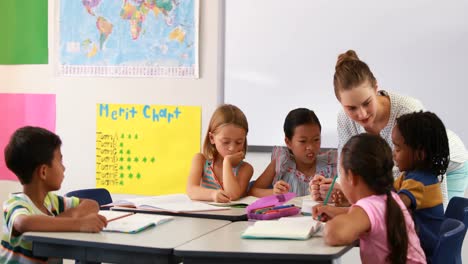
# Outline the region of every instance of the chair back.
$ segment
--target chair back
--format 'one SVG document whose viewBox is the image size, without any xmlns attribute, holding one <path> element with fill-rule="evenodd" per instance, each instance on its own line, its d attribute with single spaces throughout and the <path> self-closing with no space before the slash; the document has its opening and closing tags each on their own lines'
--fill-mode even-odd
<svg viewBox="0 0 468 264">
<path fill-rule="evenodd" d="M 448 218 L 451 218 L 456 219 L 464 223 L 465 225 L 465 233 L 468 226 L 468 198 L 460 197 L 455 196 L 450 200 L 444 215 Z"/>
<path fill-rule="evenodd" d="M 451 263 L 456 264 L 461 264 L 461 251 L 463 242 L 465 235 L 465 225 L 459 220 L 450 218 L 446 218 L 442 223 L 439 234 L 439 240 L 434 250 L 433 255 L 431 260 L 433 264 Z"/>
<path fill-rule="evenodd" d="M 80 198 L 91 199 L 96 201 L 100 206 L 105 204 L 112 203 L 112 198 L 108 190 L 104 188 L 94 188 L 90 189 L 84 189 L 72 191 L 64 195 L 68 197 L 74 196 Z"/>
</svg>

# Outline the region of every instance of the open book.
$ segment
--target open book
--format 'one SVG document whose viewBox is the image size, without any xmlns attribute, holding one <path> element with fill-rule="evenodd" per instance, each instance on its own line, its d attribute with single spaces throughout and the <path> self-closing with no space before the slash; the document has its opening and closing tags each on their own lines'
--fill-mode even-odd
<svg viewBox="0 0 468 264">
<path fill-rule="evenodd" d="M 125 212 L 111 211 L 100 211 L 99 214 L 105 216 L 108 222 L 107 225 L 102 231 L 114 232 L 133 233 L 137 233 L 150 227 L 158 225 L 166 222 L 174 218 L 171 216 L 154 215 L 142 214 L 137 214 Z"/>
<path fill-rule="evenodd" d="M 252 196 L 247 196 L 237 200 L 228 202 L 227 203 L 209 202 L 208 203 L 208 204 L 216 206 L 225 207 L 245 207 L 251 204 L 257 200 L 259 198 Z"/>
<path fill-rule="evenodd" d="M 135 198 L 124 200 L 117 201 L 104 206 L 108 206 L 129 207 L 143 210 L 158 211 L 164 211 L 176 213 L 186 212 L 209 211 L 220 210 L 224 210 L 228 208 L 219 207 L 211 205 L 201 202 L 193 201 L 185 194 L 172 194 L 170 195 L 153 196 L 149 197 Z"/>
<path fill-rule="evenodd" d="M 320 231 L 322 227 L 323 223 L 314 220 L 309 216 L 303 216 L 301 217 L 284 217 L 277 220 L 271 220 L 257 221 L 251 226 L 246 229 L 241 236 L 242 238 L 251 239 L 285 239 L 302 240 L 306 240 L 316 233 Z"/>
</svg>

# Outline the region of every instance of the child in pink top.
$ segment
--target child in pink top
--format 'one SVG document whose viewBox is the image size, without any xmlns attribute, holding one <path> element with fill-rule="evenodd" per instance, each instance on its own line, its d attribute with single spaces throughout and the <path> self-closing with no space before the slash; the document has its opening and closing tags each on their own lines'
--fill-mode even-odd
<svg viewBox="0 0 468 264">
<path fill-rule="evenodd" d="M 397 194 L 391 191 L 393 186 L 393 176 L 392 172 L 393 164 L 392 152 L 385 140 L 378 136 L 365 133 L 354 136 L 344 145 L 340 158 L 340 182 L 343 193 L 352 204 L 351 208 L 318 205 L 312 209 L 314 217 L 321 216 L 321 220 L 328 222 L 324 230 L 324 238 L 326 243 L 332 245 L 342 245 L 349 244 L 358 239 L 360 240 L 360 252 L 362 263 L 426 263 L 426 259 L 419 240 L 414 228 L 414 224 L 410 214 Z"/>
</svg>

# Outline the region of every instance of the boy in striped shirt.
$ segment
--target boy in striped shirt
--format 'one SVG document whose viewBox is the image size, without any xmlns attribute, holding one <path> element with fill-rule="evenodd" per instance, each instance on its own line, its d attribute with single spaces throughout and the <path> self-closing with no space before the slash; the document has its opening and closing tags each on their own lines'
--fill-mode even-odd
<svg viewBox="0 0 468 264">
<path fill-rule="evenodd" d="M 9 198 L 3 205 L 3 214 L 4 220 L 0 251 L 0 263 L 46 263 L 49 259 L 33 256 L 32 251 L 32 243 L 22 240 L 22 233 L 30 231 L 40 231 L 49 232 L 54 231 L 99 232 L 105 227 L 107 223 L 105 218 L 97 214 L 99 210 L 98 204 L 91 200 L 81 200 L 75 197 L 67 198 L 51 193 L 59 190 L 64 177 L 65 166 L 62 164 L 61 139 L 53 133 L 42 128 L 28 126 L 16 130 L 5 149 L 5 161 L 7 166 L 18 178 L 23 186 L 23 192 L 11 194 Z"/>
</svg>

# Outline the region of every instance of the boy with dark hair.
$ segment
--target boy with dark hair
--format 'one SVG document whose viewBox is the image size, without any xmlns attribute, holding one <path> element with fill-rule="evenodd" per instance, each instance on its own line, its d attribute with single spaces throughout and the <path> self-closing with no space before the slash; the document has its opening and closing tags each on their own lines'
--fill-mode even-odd
<svg viewBox="0 0 468 264">
<path fill-rule="evenodd" d="M 18 178 L 23 186 L 23 192 L 11 194 L 9 198 L 3 205 L 4 224 L 0 250 L 0 263 L 42 263 L 47 262 L 47 258 L 40 258 L 32 255 L 32 243 L 22 240 L 21 236 L 24 232 L 33 231 L 42 231 L 47 232 L 54 231 L 99 232 L 107 225 L 106 219 L 102 216 L 98 215 L 99 207 L 96 201 L 58 196 L 51 192 L 59 190 L 64 177 L 65 166 L 62 164 L 61 141 L 57 135 L 43 128 L 27 126 L 16 130 L 5 149 L 5 161 L 7 166 Z"/>
</svg>

